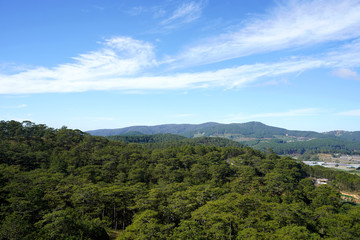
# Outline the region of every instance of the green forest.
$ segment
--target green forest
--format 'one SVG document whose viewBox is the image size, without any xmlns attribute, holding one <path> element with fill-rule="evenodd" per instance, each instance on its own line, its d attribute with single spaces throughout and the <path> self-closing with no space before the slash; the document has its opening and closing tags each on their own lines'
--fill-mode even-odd
<svg viewBox="0 0 360 240">
<path fill-rule="evenodd" d="M 229 141 L 223 142 L 224 146 L 239 146 L 246 145 L 259 150 L 264 151 L 270 147 L 276 154 L 283 155 L 301 155 L 305 153 L 309 154 L 324 153 L 339 153 L 353 155 L 360 153 L 360 131 L 351 132 L 347 131 L 336 131 L 321 133 L 310 131 L 298 131 L 269 126 L 259 122 L 250 122 L 246 123 L 223 124 L 215 123 L 193 124 L 169 124 L 153 126 L 136 126 L 119 129 L 104 129 L 89 131 L 88 133 L 98 136 L 104 136 L 111 140 L 117 140 L 129 143 L 137 143 L 156 146 L 164 146 L 164 142 L 168 143 L 167 146 L 174 144 L 179 144 L 178 140 L 188 141 L 190 145 L 193 142 L 188 139 L 203 137 L 222 138 L 235 141 L 241 143 L 236 145 Z"/>
<path fill-rule="evenodd" d="M 263 141 L 255 141 L 243 142 L 247 145 L 259 150 L 263 151 L 269 148 L 273 149 L 274 152 L 281 155 L 299 154 L 310 153 L 338 153 L 349 154 L 351 155 L 360 153 L 360 142 L 356 142 L 338 138 L 321 138 L 304 141 L 296 141 L 288 142 L 278 139 L 274 139 Z"/>
<path fill-rule="evenodd" d="M 179 135 L 169 134 L 157 134 L 147 135 L 140 134 L 136 135 L 118 135 L 105 137 L 110 140 L 121 141 L 127 143 L 136 143 L 141 144 L 147 148 L 154 149 L 188 145 L 191 146 L 195 146 L 200 144 L 208 146 L 229 147 L 229 146 L 234 147 L 244 147 L 245 145 L 241 143 L 230 140 L 225 138 L 217 137 L 207 137 L 187 138 Z"/>
<path fill-rule="evenodd" d="M 339 190 L 357 192 L 360 187 L 360 176 L 321 167 L 310 167 L 289 157 L 280 157 L 271 150 L 261 151 L 242 145 L 231 145 L 231 140 L 211 138 L 178 139 L 168 135 L 169 141 L 144 138 L 148 145 L 126 141 L 112 140 L 63 127 L 59 129 L 50 128 L 45 125 L 30 122 L 0 121 L 0 239 L 85 239 L 269 239 L 360 239 L 360 209 L 357 204 L 342 200 Z M 313 178 L 327 178 L 331 181 L 327 185 L 315 186 Z"/>
</svg>

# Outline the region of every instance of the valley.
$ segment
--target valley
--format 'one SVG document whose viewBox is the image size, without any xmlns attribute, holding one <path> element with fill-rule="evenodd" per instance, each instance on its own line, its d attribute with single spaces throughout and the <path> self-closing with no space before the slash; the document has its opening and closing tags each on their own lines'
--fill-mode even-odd
<svg viewBox="0 0 360 240">
<path fill-rule="evenodd" d="M 311 166 L 315 166 L 317 165 L 321 166 L 338 170 L 346 171 L 355 174 L 360 175 L 360 155 L 354 155 L 332 154 L 325 154 L 321 153 L 323 154 L 315 154 L 313 157 L 314 160 L 310 161 L 302 161 L 306 164 Z"/>
</svg>

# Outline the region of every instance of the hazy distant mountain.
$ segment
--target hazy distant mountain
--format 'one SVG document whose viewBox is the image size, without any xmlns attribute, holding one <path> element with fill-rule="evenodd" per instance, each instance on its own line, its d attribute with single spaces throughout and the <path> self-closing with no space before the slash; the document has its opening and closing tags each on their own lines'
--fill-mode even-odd
<svg viewBox="0 0 360 240">
<path fill-rule="evenodd" d="M 259 122 L 238 123 L 228 124 L 223 124 L 212 122 L 199 124 L 169 124 L 153 126 L 137 126 L 115 129 L 103 129 L 88 131 L 91 135 L 105 136 L 122 135 L 130 133 L 154 134 L 163 133 L 168 133 L 181 135 L 186 137 L 207 136 L 225 136 L 229 138 L 235 137 L 254 138 L 276 138 L 279 136 L 291 136 L 296 137 L 319 138 L 328 137 L 323 134 L 311 131 L 296 131 L 275 127 L 269 126 Z"/>
<path fill-rule="evenodd" d="M 172 134 L 184 135 L 184 133 L 192 131 L 199 131 L 199 130 L 218 125 L 221 125 L 218 123 L 208 122 L 210 123 L 196 124 L 168 124 L 152 126 L 134 126 L 116 129 L 103 129 L 88 131 L 89 134 L 94 135 L 100 136 L 104 136 L 123 135 L 128 133 L 135 132 L 145 134 L 171 133 Z"/>
<path fill-rule="evenodd" d="M 116 129 L 104 129 L 91 131 L 87 132 L 93 135 L 104 136 L 114 140 L 119 140 L 127 142 L 152 142 L 156 143 L 163 142 L 175 142 L 167 140 L 174 140 L 180 137 L 166 135 L 152 136 L 147 135 L 162 134 L 173 134 L 180 135 L 187 138 L 208 137 L 219 137 L 239 142 L 260 150 L 264 150 L 271 148 L 278 154 L 302 154 L 307 151 L 330 152 L 338 152 L 352 154 L 360 152 L 360 131 L 355 132 L 341 131 L 333 131 L 324 133 L 320 133 L 312 131 L 304 131 L 290 130 L 266 125 L 259 122 L 224 124 L 211 122 L 202 124 L 169 124 L 153 126 L 138 126 Z M 184 138 L 181 142 L 187 142 Z"/>
<path fill-rule="evenodd" d="M 158 148 L 167 148 L 171 146 L 176 146 L 177 147 L 185 145 L 193 146 L 202 145 L 222 147 L 244 147 L 244 144 L 224 138 L 220 137 L 205 137 L 187 138 L 183 136 L 166 133 L 165 134 L 159 133 L 160 134 L 144 135 L 146 134 L 140 135 L 116 135 L 106 137 L 110 140 L 117 141 L 121 141 L 127 143 L 132 143 L 143 144 L 147 147 L 151 149 Z"/>
<path fill-rule="evenodd" d="M 351 141 L 353 141 L 360 142 L 360 131 L 346 131 L 339 130 L 335 131 L 325 132 L 324 134 L 331 136 L 333 136 L 337 137 Z"/>
<path fill-rule="evenodd" d="M 279 136 L 292 136 L 297 137 L 320 138 L 324 136 L 320 133 L 309 131 L 294 131 L 276 127 L 269 126 L 259 122 L 249 122 L 247 123 L 219 124 L 211 126 L 195 131 L 189 131 L 182 134 L 188 137 L 193 137 L 199 134 L 206 136 L 225 136 L 234 138 L 238 137 L 253 138 L 276 138 Z"/>
</svg>

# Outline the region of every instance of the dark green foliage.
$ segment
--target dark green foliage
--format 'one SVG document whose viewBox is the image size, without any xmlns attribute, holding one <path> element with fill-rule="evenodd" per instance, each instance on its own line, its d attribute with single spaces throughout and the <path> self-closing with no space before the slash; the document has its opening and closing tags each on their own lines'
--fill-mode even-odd
<svg viewBox="0 0 360 240">
<path fill-rule="evenodd" d="M 216 137 L 207 137 L 187 138 L 179 135 L 169 134 L 156 134 L 152 135 L 145 135 L 127 136 L 119 135 L 106 137 L 110 140 L 121 141 L 127 143 L 134 143 L 143 144 L 146 148 L 155 149 L 160 148 L 177 147 L 189 145 L 190 146 L 202 145 L 223 147 L 228 146 L 241 147 L 245 146 L 242 144 L 228 139 Z"/>
<path fill-rule="evenodd" d="M 138 134 L 134 135 L 118 135 L 106 137 L 110 140 L 122 141 L 128 143 L 140 143 L 138 144 L 144 143 L 142 144 L 149 143 L 158 143 L 163 142 L 176 141 L 185 139 L 185 137 L 179 135 L 169 134 L 159 134 L 149 135 Z"/>
<path fill-rule="evenodd" d="M 353 154 L 357 151 L 360 151 L 360 142 L 353 142 L 346 140 L 338 138 L 323 138 L 321 139 L 315 139 L 306 141 L 284 142 L 280 140 L 272 140 L 264 142 L 256 143 L 250 146 L 256 149 L 264 151 L 269 148 L 278 154 L 304 154 L 305 152 L 310 153 L 336 153 Z"/>
<path fill-rule="evenodd" d="M 311 131 L 297 131 L 268 126 L 259 122 L 250 122 L 238 124 L 230 124 L 208 123 L 196 125 L 186 124 L 175 124 L 161 125 L 149 127 L 145 126 L 131 127 L 120 129 L 113 129 L 89 131 L 92 135 L 111 136 L 109 139 L 127 142 L 146 143 L 163 143 L 174 141 L 172 144 L 178 144 L 174 140 L 180 140 L 180 136 L 177 137 L 171 134 L 176 134 L 191 138 L 200 136 L 207 137 L 219 137 L 239 141 L 254 148 L 264 151 L 269 148 L 273 149 L 276 154 L 300 154 L 312 152 L 313 153 L 337 153 L 354 154 L 360 151 L 360 132 L 334 131 L 333 132 L 319 133 Z M 155 148 L 162 145 L 156 144 Z M 112 136 L 119 134 L 123 136 Z M 145 134 L 154 134 L 152 135 L 143 135 Z"/>
<path fill-rule="evenodd" d="M 278 135 L 285 136 L 286 134 L 297 137 L 324 137 L 319 133 L 308 131 L 293 131 L 275 127 L 268 126 L 259 122 L 249 122 L 247 123 L 220 124 L 215 126 L 211 126 L 197 131 L 190 131 L 183 135 L 187 136 L 191 136 L 197 133 L 201 133 L 205 136 L 213 136 L 230 134 L 235 135 L 240 135 L 244 137 L 259 138 L 273 138 Z"/>
<path fill-rule="evenodd" d="M 359 176 L 340 171 L 338 171 L 327 168 L 320 166 L 314 166 L 312 167 L 306 167 L 308 168 L 307 172 L 312 176 L 315 176 L 321 178 L 326 178 L 330 180 L 331 180 L 332 184 L 343 190 L 352 191 L 359 191 L 360 187 L 360 178 Z"/>
<path fill-rule="evenodd" d="M 103 129 L 91 131 L 88 131 L 91 135 L 104 136 L 122 135 L 126 135 L 129 133 L 131 134 L 135 132 L 140 133 L 147 135 L 162 133 L 169 133 L 179 135 L 186 135 L 185 132 L 192 131 L 198 131 L 205 128 L 219 125 L 219 123 L 215 123 L 209 122 L 211 123 L 197 124 L 199 125 L 189 124 L 169 124 L 153 126 L 137 126 L 129 127 L 118 129 Z"/>
<path fill-rule="evenodd" d="M 333 131 L 329 132 L 326 132 L 325 134 L 347 140 L 351 141 L 360 142 L 360 131 L 353 131 L 355 132 L 347 131 Z"/>
<path fill-rule="evenodd" d="M 243 147 L 244 145 L 240 143 L 232 141 L 227 139 L 215 137 L 200 137 L 196 138 L 190 139 L 185 139 L 181 141 L 180 140 L 180 145 L 186 145 L 195 146 L 200 144 L 203 145 L 209 146 L 226 147 Z"/>
<path fill-rule="evenodd" d="M 193 137 L 198 134 L 205 136 L 216 136 L 228 134 L 241 135 L 245 137 L 266 138 L 272 138 L 277 135 L 285 136 L 286 134 L 297 137 L 320 138 L 327 137 L 320 133 L 309 131 L 293 131 L 275 127 L 268 126 L 259 122 L 255 122 L 227 124 L 212 123 L 197 124 L 171 124 L 152 126 L 140 126 L 128 127 L 120 129 L 105 129 L 89 131 L 90 134 L 100 136 L 127 135 L 131 135 L 140 133 L 145 135 L 152 134 L 167 133 L 181 135 L 187 137 Z"/>
<path fill-rule="evenodd" d="M 0 239 L 109 239 L 106 229 L 121 230 L 118 239 L 360 239 L 360 210 L 358 206 L 342 202 L 338 190 L 358 190 L 360 186 L 360 177 L 319 167 L 310 167 L 286 157 L 280 157 L 269 149 L 264 152 L 247 147 L 236 147 L 231 140 L 215 138 L 198 138 L 173 141 L 158 140 L 144 144 L 127 143 L 91 136 L 78 130 L 71 130 L 64 127 L 58 130 L 28 122 L 2 121 L 0 135 Z M 311 177 L 324 177 L 331 180 L 331 184 L 315 187 Z"/>
</svg>

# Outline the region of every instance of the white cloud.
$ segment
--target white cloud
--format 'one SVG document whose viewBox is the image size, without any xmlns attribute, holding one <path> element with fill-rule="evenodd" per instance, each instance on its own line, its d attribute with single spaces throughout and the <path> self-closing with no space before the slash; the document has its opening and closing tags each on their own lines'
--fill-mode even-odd
<svg viewBox="0 0 360 240">
<path fill-rule="evenodd" d="M 180 114 L 170 115 L 171 118 L 185 118 L 194 117 L 195 115 L 194 114 L 184 113 L 182 114 Z"/>
<path fill-rule="evenodd" d="M 127 37 L 117 37 L 104 40 L 101 49 L 83 54 L 73 58 L 74 63 L 62 64 L 52 68 L 41 67 L 24 69 L 16 73 L 0 73 L 0 94 L 22 94 L 60 92 L 78 92 L 94 90 L 121 90 L 127 92 L 137 92 L 147 90 L 183 89 L 217 87 L 228 88 L 237 88 L 256 83 L 252 86 L 259 86 L 273 84 L 287 84 L 280 80 L 286 78 L 286 74 L 298 74 L 307 70 L 319 68 L 336 68 L 335 74 L 350 77 L 359 76 L 349 69 L 360 66 L 360 40 L 354 40 L 335 50 L 312 58 L 296 57 L 273 63 L 259 63 L 199 72 L 180 72 L 168 74 L 144 74 L 151 68 L 152 72 L 156 72 L 158 66 L 168 66 L 166 62 L 159 62 L 156 58 L 153 45 L 148 42 L 142 41 Z M 281 5 L 277 10 L 273 10 L 268 18 L 247 23 L 245 27 L 236 32 L 229 33 L 214 39 L 203 45 L 192 48 L 182 56 L 182 60 L 188 60 L 189 64 L 205 63 L 207 58 L 211 62 L 258 52 L 274 50 L 301 45 L 312 44 L 329 40 L 340 40 L 360 35 L 360 16 L 357 11 L 360 7 L 359 1 L 332 1 L 291 1 L 287 4 Z M 188 17 L 191 19 L 201 12 L 201 6 L 197 3 L 191 2 L 180 6 L 167 21 L 169 24 Z M 266 81 L 258 83 L 262 78 Z M 349 12 L 340 17 L 345 11 Z"/>
<path fill-rule="evenodd" d="M 90 120 L 90 118 L 93 122 L 104 121 L 115 121 L 116 119 L 112 117 L 91 117 L 93 118 L 89 117 L 88 120 Z"/>
<path fill-rule="evenodd" d="M 332 72 L 333 74 L 334 75 L 341 78 L 347 78 L 357 80 L 359 80 L 360 78 L 358 73 L 350 69 L 346 68 L 341 68 L 336 70 L 335 70 Z"/>
<path fill-rule="evenodd" d="M 15 73 L 22 71 L 26 71 L 28 69 L 32 67 L 28 65 L 18 65 L 14 63 L 0 63 L 0 73 L 12 74 Z"/>
<path fill-rule="evenodd" d="M 31 93 L 54 92 L 65 92 L 107 89 L 106 82 L 112 81 L 116 78 L 133 76 L 137 74 L 148 67 L 157 65 L 153 51 L 153 46 L 149 43 L 126 37 L 118 37 L 105 40 L 103 48 L 97 51 L 86 53 L 74 58 L 74 63 L 63 64 L 53 68 L 40 67 L 26 70 L 15 74 L 0 74 L 0 80 L 1 86 L 0 93 Z M 102 81 L 104 81 L 104 88 Z"/>
<path fill-rule="evenodd" d="M 213 63 L 235 58 L 247 56 L 252 54 L 268 52 L 297 47 L 301 47 L 331 41 L 336 41 L 349 39 L 360 36 L 360 2 L 356 0 L 346 0 L 342 1 L 334 0 L 315 0 L 313 1 L 284 1 L 265 16 L 249 21 L 236 30 L 221 35 L 221 36 L 208 39 L 195 46 L 188 48 L 172 60 L 175 67 L 180 67 Z"/>
<path fill-rule="evenodd" d="M 171 16 L 161 22 L 161 26 L 162 24 L 168 28 L 173 28 L 181 24 L 188 23 L 192 22 L 197 19 L 201 16 L 202 8 L 201 0 L 197 2 L 192 2 L 184 3 L 175 10 Z"/>
<path fill-rule="evenodd" d="M 293 73 L 297 74 L 307 70 L 325 67 L 329 68 L 343 66 L 356 66 L 360 64 L 360 50 L 357 43 L 347 45 L 346 50 L 331 53 L 317 58 L 294 58 L 274 63 L 260 63 L 216 70 L 190 73 L 186 72 L 165 75 L 163 74 L 143 75 L 146 69 L 158 66 L 153 50 L 153 46 L 149 43 L 129 38 L 118 37 L 106 40 L 103 49 L 78 56 L 73 63 L 60 65 L 54 68 L 48 68 L 40 67 L 28 70 L 15 74 L 0 74 L 0 94 L 15 94 L 61 92 L 78 92 L 94 90 L 115 90 L 132 91 L 178 89 L 205 88 L 211 87 L 234 88 L 243 87 L 267 77 L 284 79 L 284 75 Z M 269 82 L 266 78 L 268 84 L 288 83 L 274 78 Z"/>
<path fill-rule="evenodd" d="M 25 104 L 18 104 L 20 105 L 6 106 L 0 106 L 0 108 L 5 109 L 16 109 L 21 108 L 25 108 L 28 106 Z"/>
<path fill-rule="evenodd" d="M 143 6 L 136 6 L 134 7 L 129 10 L 128 9 L 128 14 L 132 16 L 138 16 L 147 11 Z"/>
<path fill-rule="evenodd" d="M 360 38 L 358 38 L 340 47 L 339 48 L 328 53 L 325 60 L 330 63 L 332 67 L 339 68 L 348 68 L 359 67 L 360 65 Z"/>
<path fill-rule="evenodd" d="M 289 84 L 289 80 L 285 79 L 276 79 L 278 80 L 273 80 L 259 83 L 254 85 L 256 87 L 274 86 L 278 85 L 287 84 L 285 85 Z"/>
<path fill-rule="evenodd" d="M 46 93 L 49 92 L 77 92 L 93 90 L 155 90 L 178 89 L 201 88 L 215 87 L 232 88 L 242 87 L 261 78 L 268 77 L 275 77 L 290 73 L 299 72 L 306 70 L 323 66 L 324 62 L 317 60 L 307 59 L 266 64 L 243 65 L 238 67 L 193 73 L 180 73 L 168 75 L 141 76 L 139 74 L 143 69 L 152 65 L 156 65 L 156 61 L 152 57 L 152 48 L 145 43 L 141 47 L 136 44 L 125 49 L 126 57 L 122 54 L 118 54 L 122 47 L 117 47 L 117 52 L 107 49 L 82 55 L 76 59 L 77 63 L 61 65 L 53 69 L 43 68 L 38 68 L 12 75 L 0 75 L 0 81 L 1 85 L 0 94 Z M 118 45 L 121 39 L 108 40 L 106 46 Z"/>
<path fill-rule="evenodd" d="M 264 113 L 245 115 L 247 114 L 242 114 L 232 115 L 228 117 L 225 121 L 228 122 L 232 122 L 244 120 L 256 120 L 266 118 L 270 118 L 289 117 L 293 117 L 310 116 L 317 115 L 319 114 L 319 110 L 315 108 L 306 108 L 304 109 L 299 109 L 291 110 L 284 112 L 276 112 Z"/>
<path fill-rule="evenodd" d="M 355 109 L 357 110 L 353 110 L 341 112 L 336 115 L 345 116 L 360 116 L 360 109 Z"/>
</svg>

